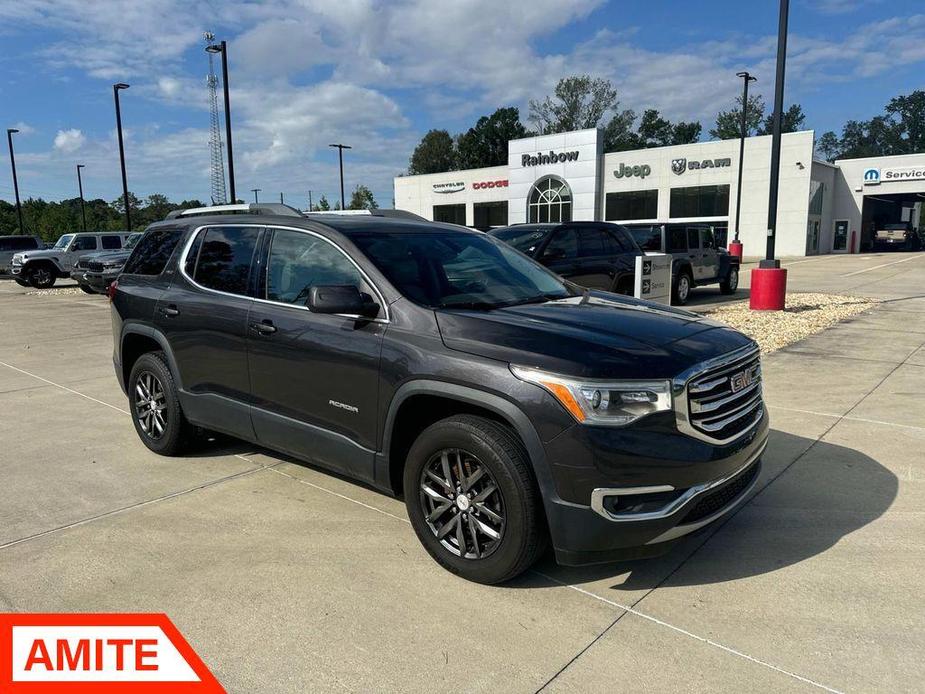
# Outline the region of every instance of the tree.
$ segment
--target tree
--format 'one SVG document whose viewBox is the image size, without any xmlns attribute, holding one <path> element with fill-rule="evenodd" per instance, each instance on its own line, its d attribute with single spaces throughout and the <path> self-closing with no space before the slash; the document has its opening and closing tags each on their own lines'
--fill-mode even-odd
<svg viewBox="0 0 925 694">
<path fill-rule="evenodd" d="M 672 138 L 671 145 L 689 144 L 698 142 L 702 133 L 702 124 L 699 122 L 688 122 L 680 121 L 673 126 L 672 133 Z"/>
<path fill-rule="evenodd" d="M 593 78 L 589 75 L 577 75 L 560 79 L 555 88 L 553 97 L 547 96 L 542 101 L 530 100 L 529 104 L 530 114 L 529 118 L 536 126 L 539 134 L 550 134 L 597 127 L 606 113 L 618 107 L 617 92 L 610 81 L 602 78 Z"/>
<path fill-rule="evenodd" d="M 353 192 L 347 209 L 354 210 L 370 210 L 377 209 L 378 205 L 371 191 L 364 185 L 357 185 Z"/>
<path fill-rule="evenodd" d="M 321 211 L 321 212 L 331 210 L 330 205 L 326 198 L 325 194 L 322 194 L 313 209 L 316 211 Z"/>
<path fill-rule="evenodd" d="M 641 147 L 639 136 L 632 129 L 637 116 L 634 111 L 627 109 L 614 114 L 603 128 L 603 143 L 604 151 L 611 152 L 633 150 Z"/>
<path fill-rule="evenodd" d="M 925 91 L 917 90 L 908 95 L 901 95 L 893 98 L 885 108 L 885 112 L 897 125 L 900 142 L 899 147 L 906 153 L 921 152 L 925 147 Z"/>
<path fill-rule="evenodd" d="M 666 146 L 672 144 L 673 131 L 671 123 L 666 119 L 662 117 L 656 109 L 647 109 L 643 114 L 637 132 L 640 142 L 642 148 L 651 147 Z"/>
<path fill-rule="evenodd" d="M 710 129 L 709 134 L 715 139 L 738 139 L 741 135 L 742 96 L 736 98 L 737 106 L 728 111 L 720 111 L 717 116 L 714 127 Z M 749 97 L 746 118 L 746 135 L 750 136 L 757 133 L 765 117 L 765 104 L 763 98 L 756 94 Z"/>
<path fill-rule="evenodd" d="M 833 162 L 839 157 L 840 147 L 838 136 L 833 131 L 827 131 L 816 141 L 815 146 L 816 153 L 828 162 Z"/>
<path fill-rule="evenodd" d="M 422 174 L 441 173 L 455 169 L 456 159 L 453 139 L 446 130 L 439 130 L 433 129 L 428 132 L 417 146 L 411 156 L 409 164 L 409 174 L 414 175 Z"/>
<path fill-rule="evenodd" d="M 508 141 L 527 137 L 529 133 L 520 121 L 519 111 L 516 107 L 498 108 L 491 116 L 482 116 L 471 129 L 457 137 L 456 146 L 456 162 L 459 168 L 467 169 L 502 165 L 508 162 Z"/>
<path fill-rule="evenodd" d="M 784 133 L 796 132 L 803 129 L 805 125 L 805 115 L 800 104 L 793 104 L 782 114 L 781 132 Z M 773 112 L 765 118 L 762 128 L 758 131 L 757 135 L 769 135 L 773 134 Z"/>
</svg>

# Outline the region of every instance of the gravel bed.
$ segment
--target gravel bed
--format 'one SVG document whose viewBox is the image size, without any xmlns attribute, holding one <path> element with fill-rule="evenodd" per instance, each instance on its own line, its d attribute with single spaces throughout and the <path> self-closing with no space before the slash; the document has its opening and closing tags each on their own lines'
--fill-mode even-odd
<svg viewBox="0 0 925 694">
<path fill-rule="evenodd" d="M 868 310 L 877 304 L 877 300 L 864 297 L 811 293 L 788 293 L 784 311 L 751 311 L 747 300 L 731 303 L 705 313 L 707 317 L 726 324 L 753 338 L 759 345 L 763 353 L 770 353 L 830 327 L 841 321 Z"/>
<path fill-rule="evenodd" d="M 85 293 L 77 287 L 60 287 L 62 288 L 40 289 L 31 289 L 24 292 L 25 295 L 50 296 L 75 295 L 79 295 Z"/>
</svg>

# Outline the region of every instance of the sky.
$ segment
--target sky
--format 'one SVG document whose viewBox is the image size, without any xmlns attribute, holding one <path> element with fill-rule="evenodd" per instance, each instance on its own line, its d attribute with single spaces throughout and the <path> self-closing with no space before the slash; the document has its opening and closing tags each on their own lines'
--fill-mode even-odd
<svg viewBox="0 0 925 694">
<path fill-rule="evenodd" d="M 279 200 L 305 208 L 309 189 L 315 201 L 323 192 L 332 203 L 339 197 L 337 152 L 327 146 L 338 141 L 354 147 L 345 153 L 346 189 L 367 184 L 382 207 L 392 206 L 392 178 L 405 171 L 412 149 L 428 129 L 444 128 L 456 134 L 499 106 L 518 106 L 526 124 L 529 100 L 550 94 L 560 77 L 586 73 L 614 81 L 622 108 L 657 108 L 671 120 L 702 120 L 705 135 L 719 110 L 729 108 L 742 87 L 735 73 L 746 68 L 760 78 L 754 88 L 772 103 L 778 6 L 777 0 L 533 0 L 513 2 L 498 0 L 297 0 L 0 0 L 0 114 L 4 128 L 13 127 L 21 196 L 55 200 L 77 196 L 75 165 L 82 162 L 85 196 L 112 200 L 122 194 L 111 84 L 129 82 L 121 97 L 129 189 L 141 197 L 161 192 L 173 200 L 209 198 L 209 110 L 204 30 L 228 42 L 237 197 L 252 200 L 251 188 L 261 188 L 261 200 Z M 847 119 L 866 119 L 880 112 L 891 97 L 925 87 L 925 3 L 920 0 L 791 0 L 786 101 L 802 103 L 810 129 L 839 131 Z M 0 199 L 13 200 L 8 152 L 0 146 Z"/>
</svg>

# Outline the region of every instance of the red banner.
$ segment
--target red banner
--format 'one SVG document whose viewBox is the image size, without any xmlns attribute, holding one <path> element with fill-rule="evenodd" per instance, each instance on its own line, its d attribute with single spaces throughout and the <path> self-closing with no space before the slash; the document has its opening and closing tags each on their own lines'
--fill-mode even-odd
<svg viewBox="0 0 925 694">
<path fill-rule="evenodd" d="M 18 694 L 106 692 L 178 693 L 201 694 L 225 691 L 165 614 L 79 614 L 75 613 L 25 614 L 0 614 L 0 692 Z"/>
</svg>

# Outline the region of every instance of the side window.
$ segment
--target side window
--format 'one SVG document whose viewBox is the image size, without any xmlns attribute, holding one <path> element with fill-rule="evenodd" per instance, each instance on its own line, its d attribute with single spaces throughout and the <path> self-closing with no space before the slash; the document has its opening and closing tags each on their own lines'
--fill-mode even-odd
<svg viewBox="0 0 925 694">
<path fill-rule="evenodd" d="M 202 240 L 207 230 L 200 230 L 191 244 L 184 263 L 184 271 L 189 277 L 193 277 L 198 259 L 201 246 Z"/>
<path fill-rule="evenodd" d="M 685 229 L 680 227 L 671 227 L 668 229 L 669 245 L 669 252 L 685 252 L 688 250 L 687 237 Z M 696 242 L 694 246 L 696 248 Z"/>
<path fill-rule="evenodd" d="M 714 235 L 712 229 L 701 229 L 700 231 L 701 245 L 703 249 L 715 249 L 716 245 Z"/>
<path fill-rule="evenodd" d="M 543 257 L 549 259 L 563 259 L 574 258 L 578 256 L 578 237 L 575 229 L 567 228 L 555 232 L 553 237 L 544 250 Z"/>
<path fill-rule="evenodd" d="M 200 286 L 232 294 L 246 295 L 252 261 L 260 229 L 255 227 L 213 227 L 205 230 L 193 278 Z"/>
<path fill-rule="evenodd" d="M 69 251 L 89 251 L 97 249 L 97 237 L 93 236 L 80 236 L 75 239 Z"/>
<path fill-rule="evenodd" d="M 580 256 L 585 257 L 600 256 L 605 254 L 605 248 L 603 231 L 598 229 L 583 228 L 579 230 L 579 240 Z"/>
<path fill-rule="evenodd" d="M 130 274 L 156 276 L 162 273 L 175 248 L 183 234 L 183 229 L 178 227 L 166 227 L 148 230 L 135 247 L 124 268 L 123 273 Z"/>
<path fill-rule="evenodd" d="M 687 235 L 688 245 L 691 250 L 695 250 L 699 249 L 698 228 L 694 227 L 687 227 Z"/>
<path fill-rule="evenodd" d="M 0 252 L 5 251 L 10 251 L 15 249 L 14 239 L 0 239 Z"/>
<path fill-rule="evenodd" d="M 364 291 L 368 290 L 359 271 L 338 248 L 325 240 L 311 234 L 285 230 L 276 230 L 271 245 L 267 267 L 266 299 L 284 303 L 304 305 L 313 286 L 328 285 L 353 285 Z"/>
<path fill-rule="evenodd" d="M 120 249 L 122 245 L 121 237 L 114 235 L 107 235 L 101 237 L 101 244 L 103 249 Z"/>
<path fill-rule="evenodd" d="M 37 249 L 41 247 L 38 242 L 34 237 L 20 237 L 12 240 L 12 250 L 30 250 Z"/>
<path fill-rule="evenodd" d="M 621 229 L 614 232 L 615 236 L 619 239 L 625 252 L 636 252 L 640 249 L 634 238 L 630 235 L 628 231 L 624 229 Z M 659 245 L 657 239 L 655 244 Z"/>
</svg>

